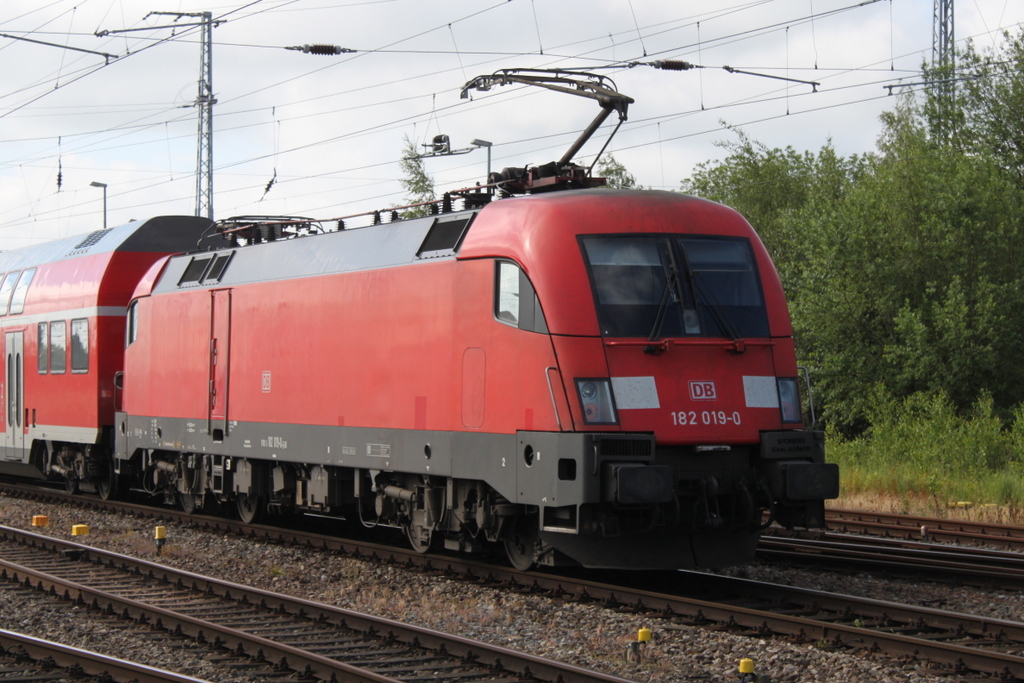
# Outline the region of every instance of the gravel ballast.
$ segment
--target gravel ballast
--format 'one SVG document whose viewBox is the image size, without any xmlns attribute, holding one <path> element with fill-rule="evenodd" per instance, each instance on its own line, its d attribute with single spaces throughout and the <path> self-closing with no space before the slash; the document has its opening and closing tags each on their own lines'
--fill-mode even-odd
<svg viewBox="0 0 1024 683">
<path fill-rule="evenodd" d="M 920 671 L 920 662 L 900 662 L 879 656 L 835 652 L 814 644 L 795 645 L 779 640 L 750 638 L 683 626 L 590 605 L 563 602 L 419 574 L 398 568 L 339 556 L 323 551 L 290 547 L 217 534 L 167 522 L 167 543 L 158 556 L 153 538 L 153 522 L 127 516 L 22 500 L 0 494 L 0 524 L 27 529 L 219 578 L 444 631 L 642 682 L 737 682 L 737 663 L 746 656 L 756 661 L 756 671 L 780 683 L 869 683 L 958 681 L 956 676 L 940 677 Z M 225 675 L 188 648 L 156 648 L 134 628 L 115 626 L 84 608 L 74 608 L 39 599 L 28 599 L 0 584 L 0 627 L 219 682 L 256 680 L 237 674 Z M 1023 596 L 994 591 L 879 578 L 867 575 L 753 565 L 724 572 L 759 580 L 953 610 L 1020 622 L 1024 609 Z M 641 663 L 626 659 L 628 646 L 642 626 L 652 629 L 654 640 L 643 648 Z M 32 515 L 48 515 L 51 526 L 43 530 L 31 527 Z M 90 535 L 71 537 L 74 524 L 88 524 Z"/>
</svg>

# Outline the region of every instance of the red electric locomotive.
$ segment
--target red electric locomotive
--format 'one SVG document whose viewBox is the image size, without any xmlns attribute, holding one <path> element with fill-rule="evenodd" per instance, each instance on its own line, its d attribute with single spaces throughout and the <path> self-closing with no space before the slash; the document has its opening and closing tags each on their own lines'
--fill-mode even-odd
<svg viewBox="0 0 1024 683">
<path fill-rule="evenodd" d="M 4 353 L 2 396 L 3 457 L 0 473 L 64 480 L 69 490 L 75 490 L 82 481 L 91 491 L 99 483 L 102 496 L 110 495 L 105 474 L 110 466 L 116 393 L 115 376 L 122 369 L 125 309 L 138 282 L 155 261 L 169 254 L 197 248 L 213 224 L 209 220 L 191 217 L 161 217 L 15 250 L 0 252 L 0 323 Z"/>
<path fill-rule="evenodd" d="M 265 511 L 308 512 L 404 530 L 414 548 L 471 551 L 501 543 L 515 567 L 572 562 L 591 567 L 675 568 L 724 566 L 750 560 L 763 525 L 823 526 L 824 500 L 838 495 L 838 468 L 824 462 L 822 433 L 803 428 L 791 326 L 780 282 L 762 243 L 744 219 L 727 207 L 677 193 L 594 189 L 600 182 L 569 160 L 601 121 L 630 102 L 597 76 L 501 73 L 473 80 L 467 88 L 519 82 L 595 97 L 603 111 L 560 162 L 494 174 L 488 184 L 504 193 L 528 194 L 496 201 L 479 189 L 463 192 L 464 209 L 453 211 L 448 196 L 428 216 L 383 222 L 362 228 L 325 231 L 310 219 L 233 219 L 215 226 L 204 218 L 157 218 L 0 256 L 0 324 L 4 329 L 4 457 L 0 472 L 55 479 L 108 497 L 130 486 L 191 510 L 228 502 L 248 521 Z"/>
<path fill-rule="evenodd" d="M 128 311 L 123 412 L 117 415 L 116 471 L 126 480 L 194 509 L 211 500 L 235 501 L 244 519 L 264 510 L 310 511 L 404 529 L 414 547 L 424 551 L 433 543 L 468 552 L 501 541 L 516 566 L 572 561 L 591 567 L 716 567 L 750 560 L 762 525 L 770 518 L 788 525 L 821 526 L 824 499 L 837 495 L 836 466 L 824 464 L 821 434 L 803 430 L 791 327 L 780 283 L 765 249 L 746 221 L 727 207 L 676 193 L 585 189 L 508 199 L 453 213 L 168 258 L 142 280 Z M 263 224 L 246 229 L 253 243 L 276 226 Z"/>
</svg>

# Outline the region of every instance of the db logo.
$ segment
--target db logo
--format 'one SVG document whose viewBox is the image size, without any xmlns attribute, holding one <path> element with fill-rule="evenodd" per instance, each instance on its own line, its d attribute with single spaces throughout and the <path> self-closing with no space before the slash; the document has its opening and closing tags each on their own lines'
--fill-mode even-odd
<svg viewBox="0 0 1024 683">
<path fill-rule="evenodd" d="M 715 383 L 711 381 L 690 381 L 689 386 L 691 399 L 696 401 L 705 400 L 717 400 L 717 396 L 716 392 Z"/>
</svg>

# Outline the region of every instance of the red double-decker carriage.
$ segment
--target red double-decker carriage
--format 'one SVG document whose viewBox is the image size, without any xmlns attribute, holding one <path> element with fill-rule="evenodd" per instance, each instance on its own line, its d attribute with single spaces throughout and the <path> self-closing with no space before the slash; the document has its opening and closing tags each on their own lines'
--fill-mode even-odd
<svg viewBox="0 0 1024 683">
<path fill-rule="evenodd" d="M 114 382 L 123 365 L 125 310 L 137 285 L 154 262 L 170 254 L 198 248 L 212 227 L 212 221 L 191 217 L 161 217 L 0 253 L 0 326 L 3 332 L 4 365 L 2 391 L 3 460 L 0 464 L 0 473 L 63 479 L 71 491 L 82 484 L 91 489 L 105 485 L 112 460 L 114 410 L 119 391 Z"/>
</svg>

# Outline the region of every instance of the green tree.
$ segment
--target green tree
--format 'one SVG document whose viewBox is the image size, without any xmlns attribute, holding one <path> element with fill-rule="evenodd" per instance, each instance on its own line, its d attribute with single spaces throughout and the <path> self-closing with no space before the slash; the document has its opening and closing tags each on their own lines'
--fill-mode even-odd
<svg viewBox="0 0 1024 683">
<path fill-rule="evenodd" d="M 403 201 L 403 205 L 411 205 L 435 200 L 434 179 L 427 173 L 424 161 L 415 143 L 406 135 L 404 141 L 402 157 L 398 165 L 402 174 L 400 182 L 406 193 Z M 408 218 L 424 216 L 429 214 L 429 207 L 423 206 L 404 210 L 403 215 Z"/>
<path fill-rule="evenodd" d="M 986 392 L 1004 412 L 1024 398 L 1024 375 L 1019 364 L 1006 364 L 1024 330 L 1024 279 L 1017 265 L 1024 261 L 1024 198 L 992 156 L 962 154 L 951 141 L 934 137 L 924 106 L 905 98 L 895 110 L 886 114 L 877 159 L 829 214 L 806 215 L 805 229 L 808 258 L 793 301 L 793 316 L 801 351 L 816 368 L 827 418 L 851 435 L 870 423 L 872 392 L 877 383 L 896 399 L 921 392 L 947 394 L 958 410 L 966 411 Z"/>
<path fill-rule="evenodd" d="M 601 158 L 596 165 L 594 171 L 594 176 L 606 179 L 606 187 L 617 189 L 636 189 L 638 190 L 649 189 L 637 183 L 635 177 L 627 170 L 625 166 L 615 159 L 613 155 L 609 153 Z"/>
<path fill-rule="evenodd" d="M 1019 36 L 991 55 L 972 55 L 962 60 L 979 75 L 951 106 L 940 107 L 933 96 L 904 96 L 882 117 L 883 129 L 875 152 L 841 159 L 828 144 L 817 153 L 767 148 L 739 132 L 738 142 L 725 143 L 727 158 L 700 165 L 682 189 L 733 206 L 748 218 L 772 254 L 789 297 L 799 358 L 814 370 L 817 399 L 829 424 L 850 436 L 864 432 L 878 416 L 878 395 L 899 402 L 917 396 L 945 396 L 959 413 L 967 416 L 980 399 L 989 396 L 995 411 L 1006 418 L 1024 398 L 1024 364 L 1016 362 L 1018 340 L 1024 336 L 1024 164 L 1024 46 Z M 998 56 L 1004 63 L 997 69 L 990 64 Z"/>
<path fill-rule="evenodd" d="M 994 48 L 979 53 L 970 43 L 958 56 L 957 106 L 960 112 L 956 137 L 959 144 L 972 153 L 980 153 L 993 157 L 1018 185 L 1024 186 L 1024 128 L 1021 124 L 1024 116 L 1024 30 L 1015 34 L 1005 33 L 1003 43 Z"/>
<path fill-rule="evenodd" d="M 869 157 L 840 158 L 829 144 L 816 155 L 809 152 L 799 153 L 791 147 L 771 149 L 753 140 L 741 130 L 733 129 L 738 137 L 736 141 L 718 143 L 729 153 L 723 160 L 699 164 L 692 177 L 681 182 L 682 191 L 725 204 L 739 211 L 757 231 L 776 264 L 785 285 L 794 292 L 807 257 L 809 235 L 805 226 L 810 216 L 828 216 L 867 168 Z"/>
</svg>

